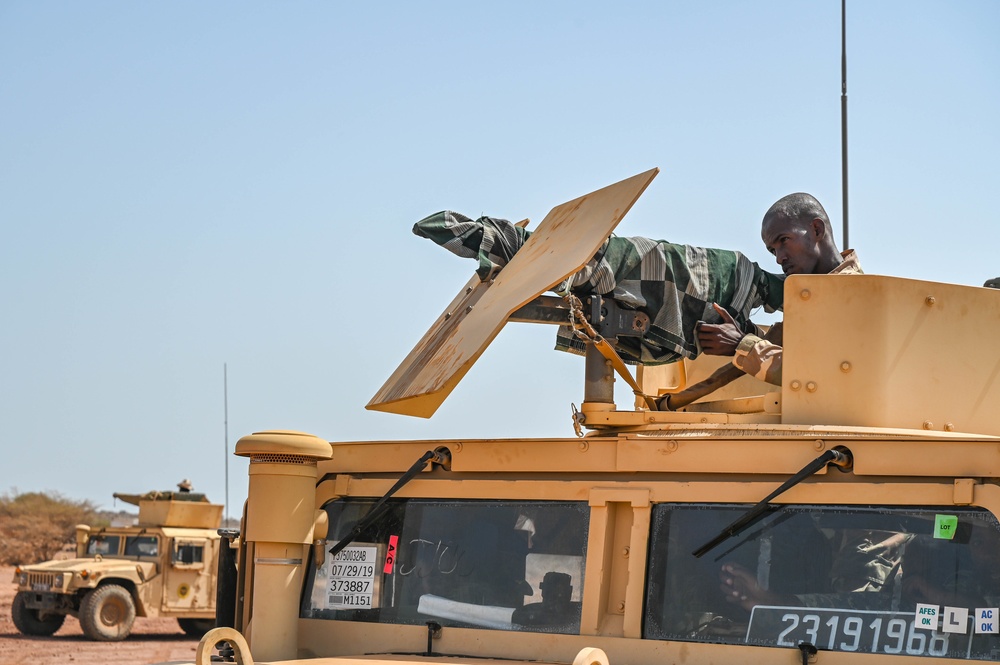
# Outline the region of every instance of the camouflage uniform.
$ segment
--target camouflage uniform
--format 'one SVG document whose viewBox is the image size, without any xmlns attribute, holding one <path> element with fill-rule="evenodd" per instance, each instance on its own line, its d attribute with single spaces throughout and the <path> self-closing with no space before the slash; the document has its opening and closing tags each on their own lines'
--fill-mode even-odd
<svg viewBox="0 0 1000 665">
<path fill-rule="evenodd" d="M 648 314 L 651 322 L 648 332 L 641 338 L 620 337 L 616 349 L 626 362 L 653 365 L 696 357 L 700 351 L 694 330 L 698 321 L 720 322 L 720 318 L 711 305 L 714 301 L 725 307 L 744 330 L 757 330 L 749 320 L 750 312 L 761 306 L 773 311 L 781 308 L 783 293 L 783 277 L 766 272 L 739 252 L 682 245 L 640 237 L 613 237 L 607 240 L 588 264 L 553 290 L 562 295 L 570 292 L 578 296 L 597 294 Z M 413 233 L 430 239 L 460 256 L 479 259 L 477 274 L 484 281 L 507 263 L 530 236 L 530 232 L 505 220 L 485 217 L 474 220 L 452 211 L 442 211 L 415 223 Z M 568 326 L 561 326 L 557 336 L 556 349 L 583 354 L 585 347 Z"/>
</svg>

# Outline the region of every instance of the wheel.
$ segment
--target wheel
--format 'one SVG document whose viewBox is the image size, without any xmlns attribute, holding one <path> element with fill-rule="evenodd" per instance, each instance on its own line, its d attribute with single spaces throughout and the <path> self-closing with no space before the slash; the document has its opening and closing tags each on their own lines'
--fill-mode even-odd
<svg viewBox="0 0 1000 665">
<path fill-rule="evenodd" d="M 180 627 L 185 634 L 194 637 L 200 637 L 210 630 L 215 627 L 215 619 L 201 619 L 179 618 L 178 621 Z"/>
<path fill-rule="evenodd" d="M 97 588 L 84 597 L 79 612 L 79 619 L 83 632 L 88 638 L 98 641 L 117 641 L 125 639 L 130 633 L 136 614 L 134 602 L 129 591 L 119 585 L 109 584 Z"/>
<path fill-rule="evenodd" d="M 49 636 L 56 632 L 62 625 L 65 619 L 65 615 L 59 614 L 46 614 L 43 619 L 37 610 L 29 609 L 26 604 L 27 592 L 18 592 L 12 603 L 12 620 L 18 630 L 23 634 L 33 636 Z"/>
</svg>

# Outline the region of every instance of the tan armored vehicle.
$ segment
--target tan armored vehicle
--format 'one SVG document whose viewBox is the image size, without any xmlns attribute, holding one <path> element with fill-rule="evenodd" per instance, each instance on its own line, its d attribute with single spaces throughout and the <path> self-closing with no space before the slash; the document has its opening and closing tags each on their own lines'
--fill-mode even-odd
<svg viewBox="0 0 1000 665">
<path fill-rule="evenodd" d="M 784 372 L 780 388 L 744 378 L 677 411 L 656 411 L 654 397 L 693 385 L 719 364 L 701 357 L 631 373 L 617 352 L 626 336 L 646 334 L 650 315 L 594 296 L 579 303 L 541 295 L 586 265 L 652 178 L 654 170 L 555 208 L 502 270 L 472 279 L 368 405 L 372 408 L 428 418 L 508 321 L 571 322 L 585 343 L 582 406 L 572 409 L 580 435 L 563 438 L 334 442 L 292 431 L 259 432 L 240 439 L 235 453 L 251 460 L 234 598 L 199 646 L 196 663 L 207 665 L 214 645 L 225 639 L 239 662 L 341 664 L 522 662 L 641 665 L 732 663 L 848 664 L 1000 660 L 1000 346 L 985 343 L 1000 326 L 1000 294 L 995 290 L 872 275 L 790 276 L 784 283 Z M 611 388 L 615 372 L 637 387 L 637 404 L 618 408 Z M 489 395 L 499 412 L 516 418 L 516 396 Z M 553 396 L 553 408 L 568 408 L 571 396 Z"/>
<path fill-rule="evenodd" d="M 138 526 L 94 528 L 79 524 L 76 529 L 77 558 L 17 567 L 14 578 L 19 588 L 12 604 L 12 618 L 19 631 L 27 635 L 51 635 L 61 627 L 67 615 L 77 617 L 85 635 L 92 640 L 112 641 L 125 639 L 130 633 L 136 617 L 176 617 L 185 634 L 200 635 L 215 625 L 216 579 L 220 538 L 218 531 L 224 506 L 210 503 L 202 494 L 179 492 L 152 492 L 142 495 L 114 494 L 118 498 L 139 507 Z"/>
</svg>

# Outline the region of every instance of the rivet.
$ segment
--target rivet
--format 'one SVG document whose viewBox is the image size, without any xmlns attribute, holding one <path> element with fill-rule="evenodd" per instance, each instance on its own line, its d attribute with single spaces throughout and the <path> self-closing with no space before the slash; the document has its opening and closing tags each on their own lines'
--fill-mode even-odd
<svg viewBox="0 0 1000 665">
<path fill-rule="evenodd" d="M 806 383 L 806 390 L 811 393 L 811 392 L 815 392 L 817 390 L 817 386 L 816 382 L 811 381 Z"/>
<path fill-rule="evenodd" d="M 811 296 L 811 292 L 807 289 L 803 289 L 800 293 L 800 297 L 804 300 L 808 300 Z"/>
<path fill-rule="evenodd" d="M 955 427 L 953 423 L 949 422 L 945 424 L 944 429 L 946 431 L 950 431 L 948 432 L 954 431 Z"/>
<path fill-rule="evenodd" d="M 819 451 L 825 449 L 825 442 L 821 439 L 819 439 L 815 441 L 814 446 L 818 452 Z"/>
<path fill-rule="evenodd" d="M 928 295 L 925 299 L 925 304 L 928 306 L 933 306 L 936 302 L 936 300 L 934 296 Z"/>
<path fill-rule="evenodd" d="M 845 361 L 841 363 L 840 367 L 841 371 L 846 373 L 851 371 L 852 367 L 850 362 L 846 361 Z"/>
<path fill-rule="evenodd" d="M 790 384 L 790 388 L 795 391 L 799 390 L 801 387 L 801 383 L 797 380 L 793 380 Z"/>
<path fill-rule="evenodd" d="M 933 422 L 928 420 L 925 420 L 922 424 L 923 429 L 928 430 L 929 430 L 933 429 Z"/>
<path fill-rule="evenodd" d="M 453 447 L 454 447 L 455 452 L 460 452 L 462 451 L 464 446 L 461 442 L 456 442 Z"/>
<path fill-rule="evenodd" d="M 585 441 L 581 441 L 578 445 L 579 449 L 584 452 L 586 452 L 589 448 L 589 443 Z"/>
<path fill-rule="evenodd" d="M 700 420 L 701 423 L 706 423 L 708 422 L 708 418 L 706 417 L 702 417 Z"/>
<path fill-rule="evenodd" d="M 618 604 L 618 612 L 623 613 L 625 609 L 625 602 L 623 601 Z"/>
<path fill-rule="evenodd" d="M 630 547 L 626 545 L 623 549 L 622 555 L 626 558 L 628 558 L 630 554 Z"/>
<path fill-rule="evenodd" d="M 671 452 L 676 451 L 679 446 L 678 442 L 675 440 L 669 440 L 666 444 L 666 449 Z"/>
</svg>

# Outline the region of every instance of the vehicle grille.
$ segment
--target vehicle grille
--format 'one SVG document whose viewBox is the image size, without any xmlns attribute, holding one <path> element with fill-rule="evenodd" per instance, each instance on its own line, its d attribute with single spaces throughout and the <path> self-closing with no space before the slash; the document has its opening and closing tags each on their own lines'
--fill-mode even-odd
<svg viewBox="0 0 1000 665">
<path fill-rule="evenodd" d="M 260 453 L 250 455 L 250 463 L 274 463 L 295 464 L 316 465 L 315 460 L 309 457 L 289 454 L 271 453 Z"/>
<path fill-rule="evenodd" d="M 37 584 L 43 585 L 50 588 L 54 583 L 55 577 L 55 573 L 28 572 L 28 587 L 32 588 Z"/>
</svg>

